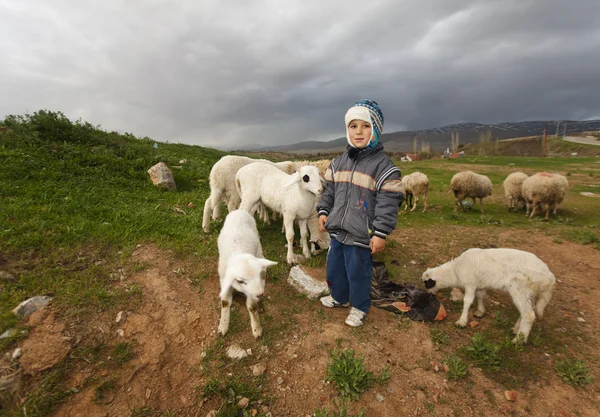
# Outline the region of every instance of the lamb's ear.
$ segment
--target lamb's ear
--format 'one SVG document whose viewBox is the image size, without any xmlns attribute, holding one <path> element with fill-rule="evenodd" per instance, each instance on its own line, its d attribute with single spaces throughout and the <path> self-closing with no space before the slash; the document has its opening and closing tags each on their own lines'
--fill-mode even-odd
<svg viewBox="0 0 600 417">
<path fill-rule="evenodd" d="M 267 259 L 261 258 L 257 258 L 257 261 L 259 265 L 263 268 L 266 268 L 272 266 L 277 265 L 277 262 L 271 261 Z"/>
<path fill-rule="evenodd" d="M 283 184 L 283 188 L 287 188 L 295 184 L 300 182 L 302 179 L 302 178 L 299 172 L 293 173 L 295 174 L 290 175 L 290 179 L 285 183 Z"/>
</svg>

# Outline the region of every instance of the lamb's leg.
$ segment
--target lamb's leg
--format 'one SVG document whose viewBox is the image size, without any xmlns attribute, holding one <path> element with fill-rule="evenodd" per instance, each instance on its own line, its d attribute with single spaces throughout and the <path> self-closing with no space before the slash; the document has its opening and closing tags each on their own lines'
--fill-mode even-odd
<svg viewBox="0 0 600 417">
<path fill-rule="evenodd" d="M 511 195 L 509 198 L 508 207 L 508 211 L 511 212 L 513 211 L 514 201 L 513 197 Z"/>
<path fill-rule="evenodd" d="M 531 213 L 529 217 L 532 218 L 534 217 L 536 210 L 537 212 L 538 202 L 534 200 L 532 203 L 532 209 Z"/>
<path fill-rule="evenodd" d="M 220 322 L 218 330 L 218 333 L 224 336 L 228 332 L 230 320 L 230 312 L 233 296 L 233 290 L 231 287 L 225 296 L 225 297 L 221 299 L 221 313 Z"/>
<path fill-rule="evenodd" d="M 477 290 L 476 292 L 477 304 L 477 310 L 473 313 L 474 317 L 481 318 L 485 313 L 484 298 L 486 294 L 486 290 Z"/>
<path fill-rule="evenodd" d="M 539 292 L 535 307 L 536 317 L 539 321 L 543 317 L 544 311 L 552 296 L 552 289 L 547 289 Z"/>
<path fill-rule="evenodd" d="M 420 198 L 416 195 L 414 195 L 413 200 L 413 207 L 411 208 L 411 212 L 415 210 L 419 199 Z"/>
<path fill-rule="evenodd" d="M 261 338 L 262 334 L 262 328 L 259 317 L 258 310 L 258 303 L 256 299 L 249 297 L 247 299 L 246 305 L 249 313 L 251 325 L 252 333 L 255 339 Z"/>
<path fill-rule="evenodd" d="M 460 318 L 455 324 L 459 327 L 465 327 L 467 323 L 469 309 L 474 300 L 475 296 L 476 289 L 473 287 L 465 287 L 465 293 L 463 301 L 463 310 Z"/>
<path fill-rule="evenodd" d="M 294 217 L 284 214 L 283 224 L 284 223 L 287 244 L 288 248 L 287 253 L 287 263 L 290 264 L 298 263 L 298 259 L 293 252 L 294 227 Z"/>
<path fill-rule="evenodd" d="M 424 207 L 423 212 L 426 212 L 428 207 L 427 196 L 427 194 L 425 194 L 423 195 Z"/>
<path fill-rule="evenodd" d="M 210 231 L 210 214 L 212 210 L 211 199 L 210 195 L 206 200 L 205 203 L 203 212 L 202 225 L 203 229 L 205 233 L 209 233 Z"/>
<path fill-rule="evenodd" d="M 453 212 L 454 213 L 456 213 L 458 209 L 459 204 L 460 204 L 458 200 L 458 198 L 455 202 L 455 206 Z M 461 207 L 462 209 L 462 205 L 461 203 Z M 464 212 L 464 207 L 463 210 Z"/>
<path fill-rule="evenodd" d="M 310 248 L 308 244 L 308 234 L 307 219 L 303 219 L 305 220 L 299 220 L 300 237 L 303 254 L 306 259 L 310 258 L 311 254 L 310 252 Z"/>
<path fill-rule="evenodd" d="M 221 217 L 220 216 L 222 197 L 222 190 L 218 189 L 214 189 L 216 190 L 211 190 L 211 206 L 213 211 L 212 214 L 212 221 L 217 220 Z"/>
<path fill-rule="evenodd" d="M 483 198 L 480 197 L 479 199 L 480 203 L 480 209 L 481 213 L 484 213 L 484 211 Z M 474 201 L 474 205 L 475 203 L 475 198 L 473 199 Z"/>
<path fill-rule="evenodd" d="M 543 220 L 548 221 L 549 219 L 549 215 L 551 208 L 551 204 L 547 204 L 546 206 L 546 210 L 545 219 Z"/>
<path fill-rule="evenodd" d="M 509 292 L 512 297 L 513 301 L 520 313 L 520 318 L 517 324 L 519 325 L 516 333 L 516 337 L 512 340 L 513 343 L 517 343 L 521 340 L 525 343 L 527 343 L 528 337 L 535 318 L 535 314 L 532 303 L 532 294 L 528 291 L 521 288 L 512 288 Z"/>
</svg>

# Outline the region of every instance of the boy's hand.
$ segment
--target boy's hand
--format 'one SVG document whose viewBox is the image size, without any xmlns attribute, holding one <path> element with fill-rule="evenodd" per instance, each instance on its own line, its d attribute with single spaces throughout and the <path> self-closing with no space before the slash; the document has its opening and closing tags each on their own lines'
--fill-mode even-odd
<svg viewBox="0 0 600 417">
<path fill-rule="evenodd" d="M 370 247 L 373 255 L 379 252 L 380 252 L 384 249 L 386 244 L 386 240 L 378 237 L 377 236 L 373 236 L 370 240 Z"/>
<path fill-rule="evenodd" d="M 318 221 L 319 229 L 321 232 L 325 232 L 327 231 L 324 226 L 324 225 L 328 218 L 328 216 L 324 215 L 320 215 Z"/>
</svg>

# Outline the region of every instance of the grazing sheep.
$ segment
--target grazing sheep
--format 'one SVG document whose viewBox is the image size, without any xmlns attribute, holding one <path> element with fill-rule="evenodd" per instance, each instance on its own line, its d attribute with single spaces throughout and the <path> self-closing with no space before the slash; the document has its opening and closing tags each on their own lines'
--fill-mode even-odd
<svg viewBox="0 0 600 417">
<path fill-rule="evenodd" d="M 553 174 L 542 172 L 533 175 L 524 181 L 522 187 L 523 196 L 526 202 L 526 214 L 532 219 L 539 208 L 545 208 L 546 212 L 544 220 L 548 221 L 549 214 L 552 209 L 556 210 L 556 206 L 564 200 L 568 186 L 568 182 L 564 176 L 557 174 Z M 531 215 L 529 213 L 531 208 Z"/>
<path fill-rule="evenodd" d="M 235 179 L 238 192 L 242 199 L 240 208 L 254 214 L 260 203 L 283 215 L 283 221 L 288 245 L 287 262 L 291 264 L 298 262 L 298 257 L 293 254 L 294 221 L 298 220 L 300 228 L 302 251 L 306 258 L 310 258 L 310 252 L 307 240 L 307 219 L 315 213 L 317 198 L 322 192 L 321 179 L 317 168 L 309 165 L 301 167 L 298 172 L 291 175 L 286 174 L 272 165 L 259 162 L 242 167 L 238 172 Z"/>
<path fill-rule="evenodd" d="M 296 171 L 293 163 L 289 161 L 276 163 L 266 160 L 258 160 L 242 156 L 230 155 L 226 155 L 214 164 L 211 170 L 209 178 L 210 182 L 210 195 L 207 199 L 204 206 L 202 225 L 203 229 L 207 234 L 210 230 L 210 214 L 212 210 L 212 220 L 216 220 L 220 218 L 221 203 L 227 203 L 228 212 L 238 209 L 241 200 L 235 186 L 235 176 L 239 169 L 244 166 L 254 162 L 261 162 L 273 165 L 290 174 Z M 261 210 L 260 214 L 262 219 L 268 222 L 268 214 L 265 210 Z"/>
<path fill-rule="evenodd" d="M 456 212 L 459 204 L 464 212 L 462 201 L 467 198 L 472 198 L 474 205 L 476 198 L 479 198 L 481 211 L 483 214 L 483 198 L 492 195 L 492 184 L 490 179 L 486 176 L 470 171 L 463 171 L 454 175 L 451 180 L 450 191 L 454 193 L 456 200 L 453 212 Z"/>
<path fill-rule="evenodd" d="M 513 172 L 508 176 L 503 183 L 506 198 L 508 199 L 508 210 L 509 212 L 518 210 L 516 207 L 521 201 L 524 205 L 525 201 L 522 192 L 522 187 L 523 181 L 529 177 L 528 175 L 522 172 Z"/>
<path fill-rule="evenodd" d="M 253 336 L 258 339 L 262 334 L 262 329 L 258 313 L 258 303 L 264 294 L 266 268 L 277 263 L 263 258 L 262 248 L 255 220 L 248 212 L 241 210 L 234 210 L 227 215 L 218 239 L 219 260 L 218 269 L 220 281 L 221 316 L 218 331 L 221 335 L 225 335 L 229 329 L 230 313 L 234 289 L 246 295 L 247 299 L 246 305 L 249 312 Z"/>
<path fill-rule="evenodd" d="M 408 209 L 409 204 L 409 200 L 413 200 L 414 196 L 414 201 L 412 204 L 411 212 L 415 210 L 420 197 L 423 196 L 424 206 L 423 212 L 427 212 L 427 196 L 429 188 L 429 180 L 427 176 L 420 172 L 414 172 L 403 177 L 401 181 L 403 186 L 404 186 L 406 198 L 405 203 L 406 204 L 405 211 Z"/>
<path fill-rule="evenodd" d="M 293 163 L 297 171 L 301 166 L 311 165 L 317 167 L 319 171 L 319 173 L 322 179 L 324 177 L 325 173 L 329 168 L 331 164 L 331 160 L 329 159 L 322 159 L 324 160 L 312 161 L 294 161 Z"/>
<path fill-rule="evenodd" d="M 513 328 L 513 332 L 517 335 L 513 340 L 515 344 L 521 337 L 526 344 L 532 325 L 536 318 L 541 319 L 546 306 L 550 301 L 555 284 L 555 277 L 544 262 L 531 253 L 514 249 L 501 248 L 497 249 L 480 249 L 474 248 L 466 251 L 458 257 L 437 267 L 427 269 L 422 276 L 427 291 L 434 293 L 443 288 L 454 287 L 464 288 L 465 292 L 464 298 L 463 311 L 456 325 L 460 327 L 466 327 L 469 309 L 476 295 L 478 303 L 474 317 L 482 317 L 485 312 L 483 301 L 486 289 L 504 290 L 510 294 L 514 303 L 520 312 L 520 317 Z M 535 300 L 535 310 L 533 304 Z"/>
</svg>

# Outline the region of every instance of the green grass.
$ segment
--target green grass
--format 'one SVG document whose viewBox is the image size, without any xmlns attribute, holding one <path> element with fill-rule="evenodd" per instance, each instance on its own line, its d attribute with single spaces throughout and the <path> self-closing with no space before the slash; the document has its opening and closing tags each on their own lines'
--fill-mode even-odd
<svg viewBox="0 0 600 417">
<path fill-rule="evenodd" d="M 390 378 L 390 371 L 387 366 L 381 371 L 380 375 L 376 377 L 372 372 L 367 370 L 365 366 L 363 357 L 356 357 L 353 349 L 348 349 L 342 350 L 338 344 L 338 347 L 330 353 L 330 357 L 327 369 L 327 380 L 333 382 L 342 398 L 350 398 L 354 400 L 358 400 L 360 394 L 364 392 L 376 383 L 382 384 Z"/>
<path fill-rule="evenodd" d="M 564 359 L 557 363 L 556 368 L 557 373 L 562 380 L 571 385 L 579 385 L 581 386 L 590 384 L 592 382 L 592 378 L 589 374 L 589 370 L 583 361 L 580 360 Z"/>
</svg>

